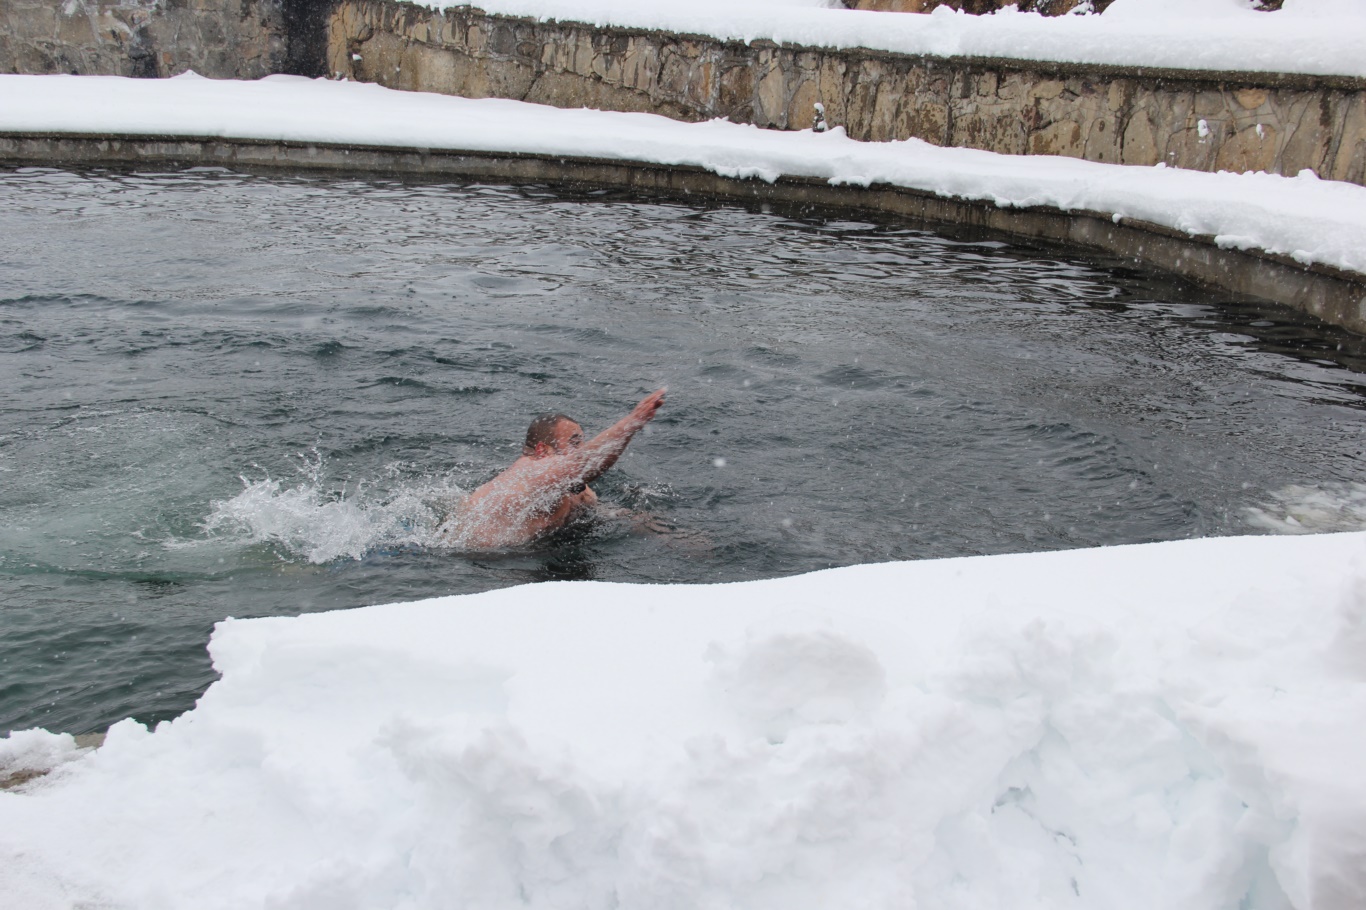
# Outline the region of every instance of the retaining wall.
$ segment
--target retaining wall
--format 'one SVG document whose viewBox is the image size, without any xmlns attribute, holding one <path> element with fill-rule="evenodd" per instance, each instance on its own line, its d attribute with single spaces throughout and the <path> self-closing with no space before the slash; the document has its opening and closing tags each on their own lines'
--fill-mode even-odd
<svg viewBox="0 0 1366 910">
<path fill-rule="evenodd" d="M 327 72 L 396 88 L 480 97 L 503 97 L 567 107 L 653 112 L 684 120 L 727 119 L 781 129 L 810 128 L 815 102 L 824 104 L 828 119 L 863 141 L 918 138 L 943 146 L 964 146 L 1011 154 L 1049 154 L 1136 165 L 1166 164 L 1199 170 L 1262 170 L 1293 175 L 1308 167 L 1324 178 L 1366 184 L 1366 79 L 1176 71 L 990 59 L 918 57 L 860 50 L 827 51 L 757 41 L 749 45 L 689 35 L 491 16 L 467 7 L 438 12 L 392 0 L 340 0 L 327 25 Z"/>
<path fill-rule="evenodd" d="M 0 0 L 0 72 L 36 74 L 62 73 L 165 77 L 191 70 L 217 78 L 256 78 L 273 73 L 296 71 L 290 59 L 290 19 L 307 5 L 281 0 Z"/>
</svg>

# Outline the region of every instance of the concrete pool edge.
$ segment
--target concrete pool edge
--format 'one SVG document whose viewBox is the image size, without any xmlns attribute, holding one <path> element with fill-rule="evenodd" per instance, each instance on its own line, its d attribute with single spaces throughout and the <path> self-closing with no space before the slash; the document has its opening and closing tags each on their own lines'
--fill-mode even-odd
<svg viewBox="0 0 1366 910">
<path fill-rule="evenodd" d="M 0 166 L 211 166 L 488 179 L 610 187 L 729 200 L 773 201 L 884 213 L 919 221 L 977 227 L 1020 238 L 1045 241 L 1126 258 L 1206 287 L 1285 305 L 1355 333 L 1366 335 L 1366 275 L 1317 264 L 1306 265 L 1284 255 L 1220 247 L 1212 236 L 1189 235 L 1162 225 L 1122 218 L 1109 213 L 1042 206 L 1003 208 L 989 201 L 946 196 L 890 184 L 834 185 L 823 179 L 786 175 L 771 183 L 751 178 L 730 178 L 693 165 L 669 165 L 625 159 L 223 137 L 0 131 Z"/>
</svg>

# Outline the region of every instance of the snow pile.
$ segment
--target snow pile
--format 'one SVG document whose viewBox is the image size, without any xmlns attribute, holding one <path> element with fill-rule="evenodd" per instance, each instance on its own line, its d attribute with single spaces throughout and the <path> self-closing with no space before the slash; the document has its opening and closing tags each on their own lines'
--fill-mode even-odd
<svg viewBox="0 0 1366 910">
<path fill-rule="evenodd" d="M 0 891 L 28 907 L 365 908 L 757 908 L 1025 907 L 1351 910 L 1366 905 L 1366 533 L 1216 539 L 1097 550 L 853 567 L 789 579 L 706 587 L 558 583 L 347 612 L 220 623 L 209 648 L 222 677 L 191 712 L 150 732 L 129 720 L 113 727 L 105 746 L 0 799 Z M 20 751 L 41 748 L 46 733 L 12 735 Z"/>
<path fill-rule="evenodd" d="M 275 76 L 256 82 L 216 81 L 189 74 L 163 81 L 100 77 L 0 75 L 0 131 L 227 137 L 583 157 L 700 167 L 725 176 L 775 180 L 781 176 L 811 177 L 835 184 L 887 184 L 1008 206 L 1052 206 L 1065 210 L 1091 210 L 1146 221 L 1194 235 L 1214 236 L 1222 246 L 1276 253 L 1366 274 L 1366 187 L 1319 179 L 1308 170 L 1293 178 L 1266 174 L 1204 173 L 1171 168 L 1119 166 L 1052 156 L 1010 156 L 969 149 L 940 148 L 918 140 L 879 143 L 851 141 L 842 130 L 782 132 L 722 121 L 688 124 L 655 115 L 561 109 L 500 99 L 474 99 L 394 91 L 373 85 Z"/>
<path fill-rule="evenodd" d="M 74 737 L 68 734 L 51 734 L 41 730 L 11 731 L 0 743 L 0 783 L 4 783 L 7 779 L 24 777 L 29 772 L 43 773 L 81 756 Z"/>
<path fill-rule="evenodd" d="M 682 5 L 671 0 L 428 0 L 431 7 L 473 6 L 495 14 L 580 22 L 596 25 L 656 29 L 747 42 L 763 39 L 812 47 L 873 49 L 920 55 L 985 57 L 1200 70 L 1286 72 L 1319 75 L 1366 76 L 1366 4 L 1356 0 L 1287 0 L 1281 12 L 1257 12 L 1251 0 L 1117 0 L 1101 15 L 1043 16 L 1009 7 L 992 15 L 972 16 L 943 6 L 926 15 L 855 11 L 838 8 L 832 0 L 696 0 Z"/>
</svg>

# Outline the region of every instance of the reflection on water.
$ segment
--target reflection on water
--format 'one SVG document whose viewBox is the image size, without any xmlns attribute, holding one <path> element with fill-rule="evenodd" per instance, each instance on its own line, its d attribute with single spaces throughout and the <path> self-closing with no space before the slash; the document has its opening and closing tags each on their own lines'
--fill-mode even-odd
<svg viewBox="0 0 1366 910">
<path fill-rule="evenodd" d="M 820 212 L 762 211 L 530 188 L 252 177 L 211 170 L 158 175 L 0 171 L 0 652 L 0 726 L 91 731 L 129 714 L 151 721 L 184 711 L 212 678 L 203 644 L 222 617 L 291 614 L 550 580 L 709 582 L 774 576 L 857 562 L 1023 551 L 1225 534 L 1362 527 L 1364 352 L 1361 342 L 1278 308 L 1217 299 L 1116 262 Z M 598 489 L 607 507 L 593 522 L 519 553 L 453 554 L 433 533 L 460 496 L 515 458 L 528 418 L 545 409 L 569 412 L 594 432 L 663 383 L 670 402 Z"/>
</svg>

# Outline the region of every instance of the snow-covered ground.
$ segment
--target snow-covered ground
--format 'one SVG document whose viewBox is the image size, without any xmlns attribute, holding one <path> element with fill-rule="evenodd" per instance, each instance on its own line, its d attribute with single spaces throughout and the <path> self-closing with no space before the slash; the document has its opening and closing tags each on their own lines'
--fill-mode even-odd
<svg viewBox="0 0 1366 910">
<path fill-rule="evenodd" d="M 0 739 L 0 765 L 59 765 L 52 775 L 0 796 L 0 894 L 10 908 L 603 908 L 829 910 L 833 908 L 1075 908 L 1087 910 L 1360 910 L 1366 899 L 1366 532 L 1334 535 L 1213 539 L 1083 551 L 862 566 L 785 579 L 706 587 L 560 583 L 325 614 L 219 623 L 209 649 L 222 676 L 192 711 L 151 731 L 129 720 L 114 726 L 100 751 L 77 754 L 67 738 L 34 731 Z"/>
<path fill-rule="evenodd" d="M 1211 235 L 1222 246 L 1284 254 L 1301 261 L 1366 273 L 1366 187 L 1319 179 L 1309 171 L 1292 178 L 1266 174 L 1205 173 L 1162 167 L 1119 166 L 1051 156 L 1010 156 L 969 149 L 940 148 L 918 140 L 878 143 L 852 141 L 841 132 L 779 132 L 720 120 L 689 125 L 655 115 L 560 109 L 499 99 L 473 100 L 434 94 L 399 92 L 374 85 L 276 76 L 255 82 L 217 81 L 188 74 L 168 80 L 139 80 L 114 77 L 0 75 L 0 130 L 230 137 L 575 156 L 703 167 L 722 175 L 772 180 L 784 175 L 811 177 L 841 184 L 883 183 L 1008 206 L 1052 205 L 1065 210 L 1091 210 L 1151 222 L 1194 235 Z"/>
<path fill-rule="evenodd" d="M 1366 4 L 1360 0 L 1286 0 L 1283 10 L 1271 13 L 1254 10 L 1252 0 L 1117 0 L 1101 15 L 1072 15 L 1050 18 L 1009 8 L 989 16 L 972 16 L 942 7 L 927 15 L 892 14 L 833 9 L 834 0 L 576 0 L 429 0 L 427 6 L 444 7 L 472 5 L 492 13 L 630 27 L 653 28 L 747 42 L 762 39 L 818 47 L 860 47 L 913 54 L 992 57 L 1203 70 L 1289 72 L 1319 75 L 1366 76 Z"/>
</svg>

